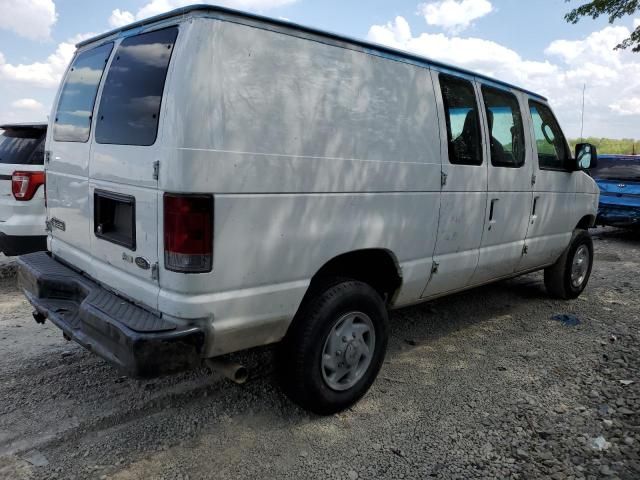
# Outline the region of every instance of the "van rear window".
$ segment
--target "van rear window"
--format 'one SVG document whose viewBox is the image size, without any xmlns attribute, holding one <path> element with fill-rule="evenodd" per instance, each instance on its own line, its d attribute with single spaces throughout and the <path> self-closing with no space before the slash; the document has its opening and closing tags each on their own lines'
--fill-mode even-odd
<svg viewBox="0 0 640 480">
<path fill-rule="evenodd" d="M 103 144 L 138 145 L 147 146 L 155 143 L 157 133 L 161 102 L 169 63 L 178 31 L 177 27 L 173 27 L 129 37 L 123 40 L 116 52 L 109 69 L 100 102 L 96 132 L 96 142 Z"/>
<path fill-rule="evenodd" d="M 44 153 L 43 146 L 45 133 L 43 129 L 37 129 L 27 128 L 15 129 L 11 128 L 3 131 L 0 135 L 0 164 L 42 165 L 44 162 Z"/>
<path fill-rule="evenodd" d="M 59 98 L 53 130 L 54 141 L 69 142 L 87 142 L 90 134 L 91 119 L 95 102 L 98 86 L 100 82 L 108 59 L 113 47 L 113 43 L 109 43 L 81 53 L 76 57 L 70 68 Z"/>
</svg>

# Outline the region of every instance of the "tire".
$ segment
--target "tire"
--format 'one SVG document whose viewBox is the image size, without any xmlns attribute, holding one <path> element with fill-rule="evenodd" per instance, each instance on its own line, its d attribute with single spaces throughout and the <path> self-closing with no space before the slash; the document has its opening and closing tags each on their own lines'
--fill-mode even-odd
<svg viewBox="0 0 640 480">
<path fill-rule="evenodd" d="M 555 264 L 544 270 L 544 281 L 547 292 L 553 297 L 561 299 L 574 299 L 578 297 L 585 288 L 589 280 L 593 264 L 593 242 L 587 230 L 576 230 L 573 235 L 572 240 L 569 246 Z M 577 266 L 581 258 L 583 266 L 585 261 L 589 263 L 585 266 L 581 267 Z M 576 275 L 572 275 L 576 266 Z"/>
<path fill-rule="evenodd" d="M 384 361 L 388 340 L 388 312 L 381 297 L 369 284 L 349 279 L 338 279 L 311 290 L 303 302 L 278 352 L 279 374 L 284 391 L 291 400 L 303 408 L 320 415 L 329 415 L 346 409 L 362 398 L 374 381 Z"/>
</svg>

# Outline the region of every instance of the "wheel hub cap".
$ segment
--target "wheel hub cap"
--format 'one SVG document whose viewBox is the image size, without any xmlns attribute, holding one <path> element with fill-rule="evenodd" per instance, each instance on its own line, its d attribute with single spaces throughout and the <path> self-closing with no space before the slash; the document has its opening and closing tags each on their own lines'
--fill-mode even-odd
<svg viewBox="0 0 640 480">
<path fill-rule="evenodd" d="M 326 338 L 322 354 L 321 368 L 324 381 L 332 389 L 338 391 L 347 390 L 357 383 L 364 375 L 370 366 L 375 346 L 375 331 L 370 317 L 361 312 L 351 312 L 339 318 L 333 326 Z"/>
<path fill-rule="evenodd" d="M 571 283 L 574 288 L 579 288 L 585 280 L 588 270 L 590 262 L 588 249 L 585 245 L 581 245 L 575 252 L 572 264 L 571 273 Z"/>
</svg>

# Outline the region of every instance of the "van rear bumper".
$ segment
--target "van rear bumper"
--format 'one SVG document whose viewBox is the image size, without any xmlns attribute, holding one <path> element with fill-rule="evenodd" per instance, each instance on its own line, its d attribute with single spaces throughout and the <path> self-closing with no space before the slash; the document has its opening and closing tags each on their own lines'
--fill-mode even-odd
<svg viewBox="0 0 640 480">
<path fill-rule="evenodd" d="M 71 339 L 100 356 L 129 376 L 146 378 L 187 369 L 200 364 L 205 335 L 203 330 L 194 326 L 180 326 L 142 308 L 129 301 L 118 296 L 53 258 L 46 252 L 38 252 L 18 257 L 18 282 L 25 295 L 37 312 L 35 321 L 42 321 L 45 317 L 62 330 L 66 337 Z"/>
<path fill-rule="evenodd" d="M 11 256 L 22 255 L 28 253 L 46 250 L 47 246 L 47 236 L 45 235 L 34 236 L 10 235 L 0 232 L 0 253 L 3 253 L 7 256 Z"/>
</svg>

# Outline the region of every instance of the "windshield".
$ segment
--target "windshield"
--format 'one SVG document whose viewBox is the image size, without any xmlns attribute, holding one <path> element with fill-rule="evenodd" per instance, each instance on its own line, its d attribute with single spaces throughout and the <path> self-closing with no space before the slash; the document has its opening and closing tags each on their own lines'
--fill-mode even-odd
<svg viewBox="0 0 640 480">
<path fill-rule="evenodd" d="M 630 180 L 640 181 L 640 157 L 636 158 L 613 157 L 609 158 L 600 156 L 598 160 L 598 166 L 595 168 L 590 170 L 593 177 L 601 179 Z"/>
<path fill-rule="evenodd" d="M 0 135 L 0 164 L 43 164 L 43 155 L 39 156 L 34 153 L 44 137 L 44 130 L 28 128 L 17 129 L 5 129 Z"/>
</svg>

